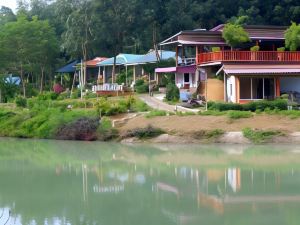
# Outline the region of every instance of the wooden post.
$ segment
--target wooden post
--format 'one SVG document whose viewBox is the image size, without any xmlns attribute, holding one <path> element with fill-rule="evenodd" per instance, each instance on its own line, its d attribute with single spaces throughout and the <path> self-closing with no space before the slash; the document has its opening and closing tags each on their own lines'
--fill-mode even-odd
<svg viewBox="0 0 300 225">
<path fill-rule="evenodd" d="M 275 80 L 275 94 L 276 92 L 275 96 L 276 95 L 275 97 L 280 97 L 280 77 L 276 77 Z"/>
<path fill-rule="evenodd" d="M 227 77 L 224 71 L 224 102 L 227 102 Z"/>
<path fill-rule="evenodd" d="M 178 46 L 176 46 L 176 68 L 178 65 Z"/>
<path fill-rule="evenodd" d="M 103 70 L 103 84 L 107 83 L 106 82 L 106 70 L 104 65 Z"/>
<path fill-rule="evenodd" d="M 135 85 L 136 82 L 136 65 L 134 65 L 133 70 L 133 81 Z"/>
<path fill-rule="evenodd" d="M 240 84 L 239 77 L 235 76 L 236 88 L 236 103 L 240 103 Z"/>
</svg>

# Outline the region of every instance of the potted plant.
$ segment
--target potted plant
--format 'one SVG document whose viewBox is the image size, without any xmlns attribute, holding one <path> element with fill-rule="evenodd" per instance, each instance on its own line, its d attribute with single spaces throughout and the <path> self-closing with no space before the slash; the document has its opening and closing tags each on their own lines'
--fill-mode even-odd
<svg viewBox="0 0 300 225">
<path fill-rule="evenodd" d="M 281 61 L 283 60 L 284 56 L 285 47 L 279 47 L 281 48 L 277 48 L 277 52 L 278 60 Z"/>
<path fill-rule="evenodd" d="M 252 60 L 256 61 L 257 59 L 257 53 L 255 52 L 258 52 L 260 48 L 257 44 L 256 46 L 254 46 L 250 48 L 251 54 L 251 60 Z"/>
</svg>

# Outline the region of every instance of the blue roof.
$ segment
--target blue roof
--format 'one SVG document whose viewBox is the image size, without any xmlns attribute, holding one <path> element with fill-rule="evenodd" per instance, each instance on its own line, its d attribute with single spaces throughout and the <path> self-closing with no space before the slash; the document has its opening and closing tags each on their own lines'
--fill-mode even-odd
<svg viewBox="0 0 300 225">
<path fill-rule="evenodd" d="M 75 60 L 57 70 L 56 73 L 74 73 L 76 70 L 76 66 L 79 62 L 80 64 L 80 60 Z"/>
<path fill-rule="evenodd" d="M 157 58 L 156 53 L 153 49 L 151 52 L 150 50 L 147 54 L 143 55 L 125 54 L 120 54 L 116 56 L 116 65 L 133 65 L 150 63 L 154 63 L 158 61 Z M 171 51 L 158 51 L 159 56 L 161 60 L 165 60 L 176 57 L 176 53 Z M 114 63 L 114 57 L 113 57 L 96 64 L 99 66 L 112 66 Z"/>
<path fill-rule="evenodd" d="M 116 65 L 126 65 L 135 64 L 135 62 L 143 55 L 127 54 L 120 54 L 116 56 Z M 112 66 L 114 63 L 114 57 L 113 57 L 96 64 L 99 66 Z"/>
<path fill-rule="evenodd" d="M 146 54 L 139 58 L 138 62 L 137 63 L 139 64 L 154 63 L 158 61 L 157 58 L 157 54 L 159 55 L 161 61 L 162 60 L 167 60 L 171 58 L 175 59 L 176 57 L 176 52 L 170 51 L 168 51 L 160 50 L 156 53 L 153 49 L 152 51 L 150 51 Z"/>
</svg>

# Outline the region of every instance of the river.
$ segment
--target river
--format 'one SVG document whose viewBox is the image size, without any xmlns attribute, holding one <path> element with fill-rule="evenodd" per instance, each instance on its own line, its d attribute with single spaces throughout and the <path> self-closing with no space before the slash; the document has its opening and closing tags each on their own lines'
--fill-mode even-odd
<svg viewBox="0 0 300 225">
<path fill-rule="evenodd" d="M 2 138 L 0 142 L 0 225 L 53 225 L 63 225 L 67 224 L 78 225 L 171 225 L 180 224 L 191 225 L 195 224 L 208 225 L 251 225 L 255 224 L 274 225 L 289 225 L 300 224 L 300 146 L 280 145 L 251 146 L 231 145 L 126 145 L 112 143 L 10 139 Z"/>
</svg>

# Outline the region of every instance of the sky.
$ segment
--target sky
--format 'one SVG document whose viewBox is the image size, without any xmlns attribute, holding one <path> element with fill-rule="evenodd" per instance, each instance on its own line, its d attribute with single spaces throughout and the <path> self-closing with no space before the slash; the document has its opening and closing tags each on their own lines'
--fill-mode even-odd
<svg viewBox="0 0 300 225">
<path fill-rule="evenodd" d="M 16 8 L 16 0 L 0 0 L 0 6 L 5 6 L 11 8 L 14 12 Z"/>
</svg>

